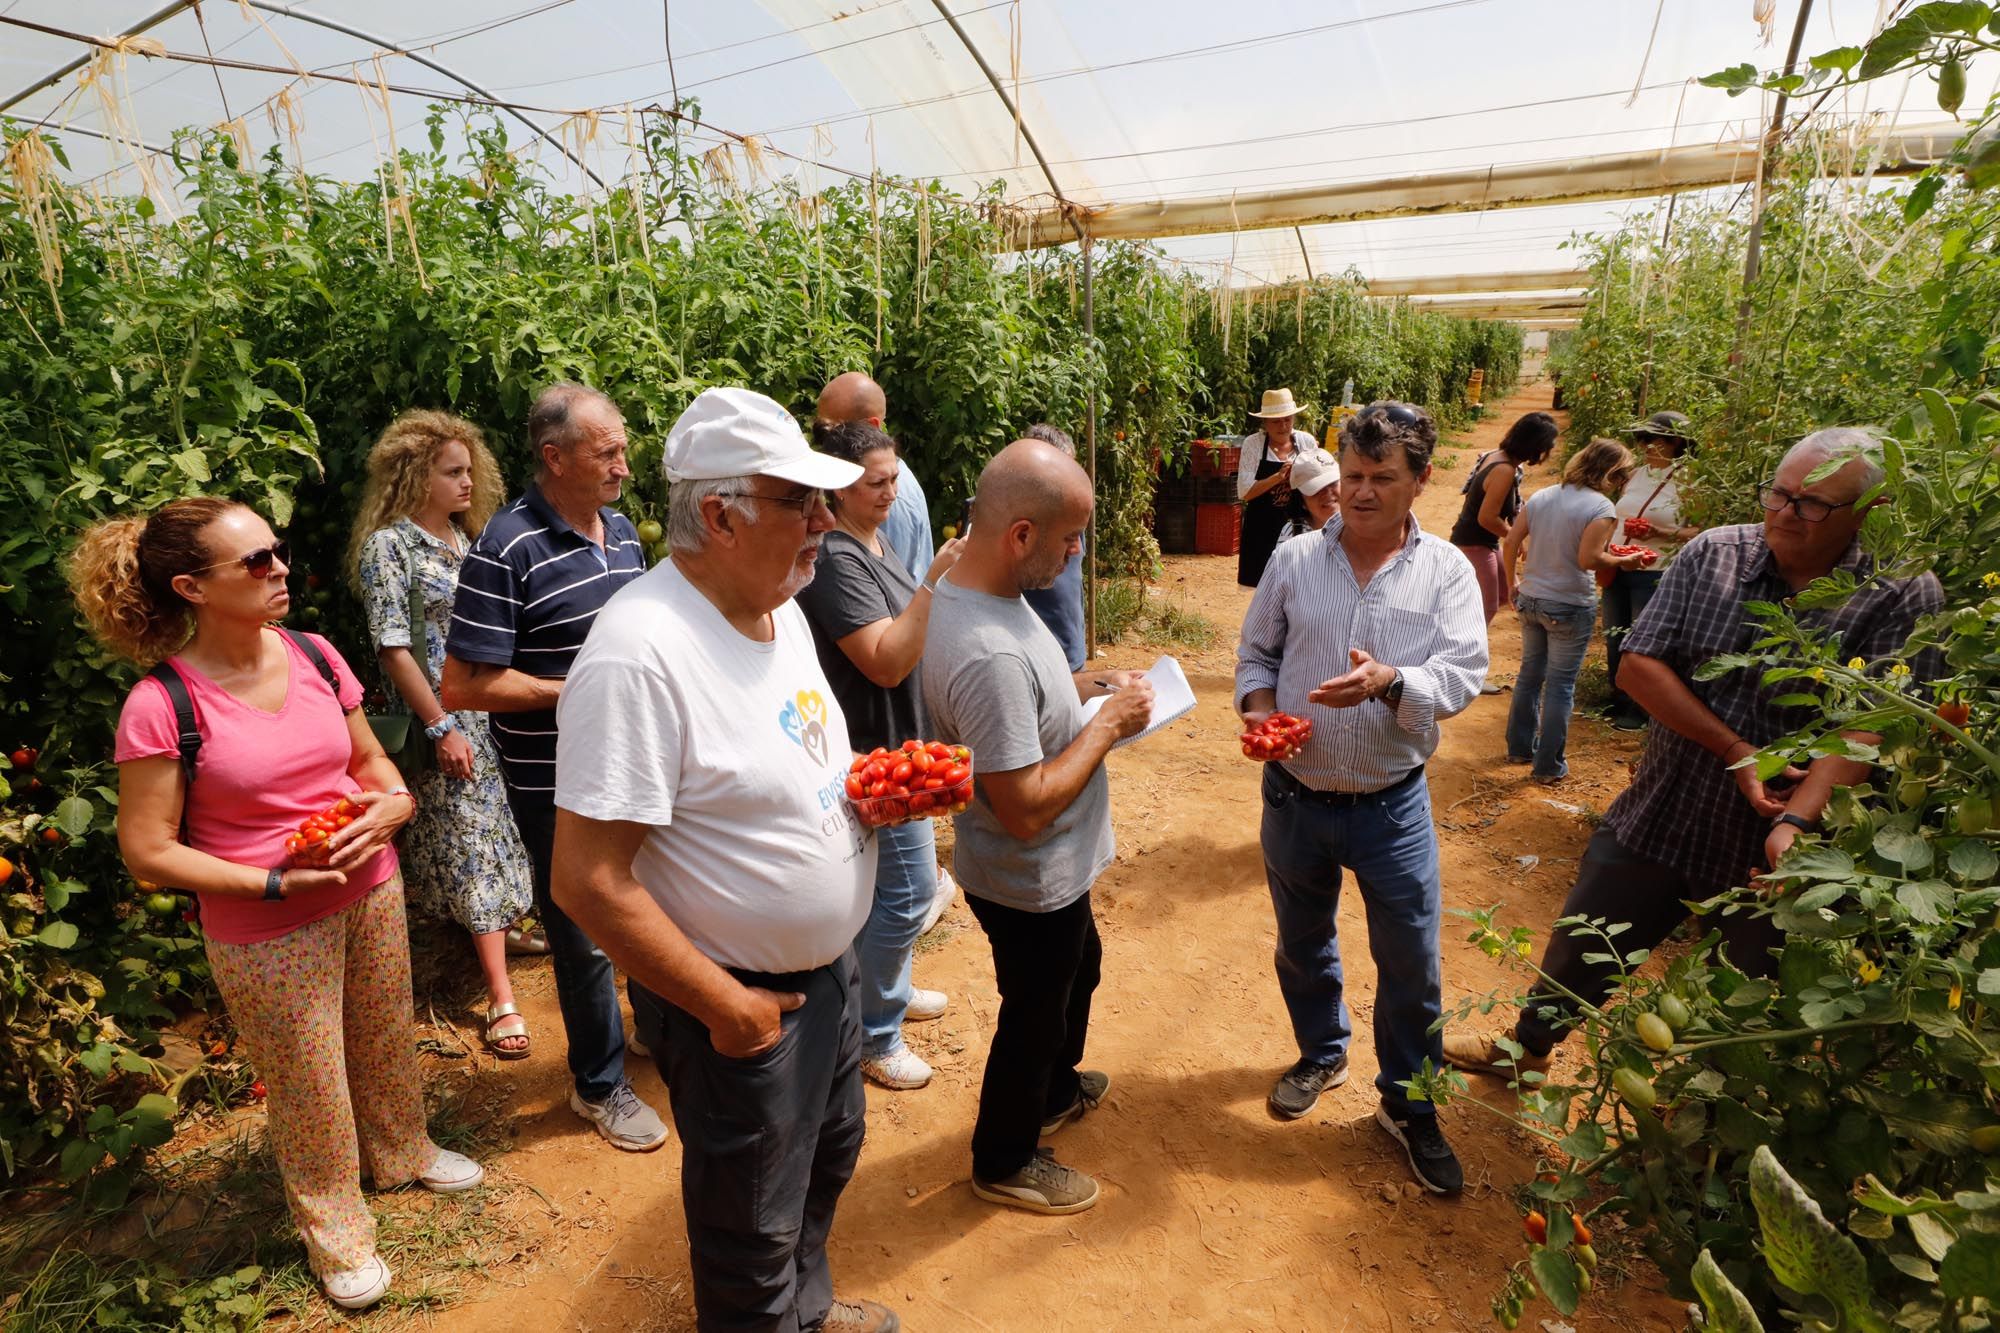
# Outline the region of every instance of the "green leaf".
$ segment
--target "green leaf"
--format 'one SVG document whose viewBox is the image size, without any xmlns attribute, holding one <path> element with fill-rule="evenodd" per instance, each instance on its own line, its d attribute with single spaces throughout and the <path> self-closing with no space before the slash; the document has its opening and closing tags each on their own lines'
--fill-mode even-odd
<svg viewBox="0 0 2000 1333">
<path fill-rule="evenodd" d="M 1981 1297 L 1991 1301 L 2000 1299 L 2000 1235 L 1989 1232 L 1968 1232 L 1957 1240 L 1944 1256 L 1939 1269 L 1939 1282 L 1942 1293 L 1952 1299 L 1966 1301 Z"/>
<path fill-rule="evenodd" d="M 96 1079 L 103 1080 L 110 1075 L 117 1048 L 109 1043 L 99 1042 L 78 1053 L 77 1062 Z"/>
<path fill-rule="evenodd" d="M 151 1093 L 139 1098 L 128 1115 L 135 1119 L 172 1122 L 180 1110 L 176 1099 L 164 1093 Z"/>
<path fill-rule="evenodd" d="M 1993 880 L 2000 872 L 2000 853 L 1987 843 L 1976 839 L 1968 839 L 1953 846 L 1947 860 L 1948 868 L 1967 885 L 1983 884 Z"/>
<path fill-rule="evenodd" d="M 1943 177 L 1932 175 L 1921 179 L 1904 200 L 1902 214 L 1906 224 L 1913 223 L 1925 215 L 1931 208 L 1943 186 Z"/>
<path fill-rule="evenodd" d="M 1842 46 L 1809 58 L 1809 66 L 1816 70 L 1834 71 L 1844 75 L 1860 62 L 1864 53 L 1862 48 L 1854 46 Z"/>
<path fill-rule="evenodd" d="M 1932 850 L 1929 844 L 1921 835 L 1909 830 L 1893 827 L 1887 827 L 1876 831 L 1872 845 L 1875 853 L 1912 871 L 1924 869 L 1932 863 Z"/>
<path fill-rule="evenodd" d="M 1550 1303 L 1564 1316 L 1574 1315 L 1580 1298 L 1577 1264 L 1566 1252 L 1546 1247 L 1537 1247 L 1530 1257 L 1530 1265 L 1537 1283 Z"/>
<path fill-rule="evenodd" d="M 1957 1237 L 1955 1232 L 1935 1215 L 1926 1212 L 1911 1214 L 1905 1218 L 1905 1222 L 1920 1249 L 1933 1261 L 1941 1260 Z"/>
<path fill-rule="evenodd" d="M 1941 1199 L 1929 1190 L 1922 1191 L 1915 1199 L 1906 1199 L 1895 1194 L 1873 1173 L 1865 1175 L 1855 1194 L 1856 1201 L 1867 1209 L 1894 1217 L 1905 1217 L 1920 1213 L 1932 1212 L 1953 1206 L 1951 1202 Z"/>
<path fill-rule="evenodd" d="M 73 838 L 82 836 L 89 831 L 95 808 L 89 800 L 80 796 L 71 796 L 58 803 L 53 813 L 53 820 L 63 832 Z"/>
<path fill-rule="evenodd" d="M 1702 86 L 1725 89 L 1731 97 L 1739 95 L 1757 85 L 1760 73 L 1753 64 L 1745 62 L 1721 71 L 1700 77 L 1699 82 Z"/>
<path fill-rule="evenodd" d="M 60 921 L 49 921 L 33 938 L 49 948 L 60 949 L 68 949 L 75 945 L 79 937 L 79 930 L 73 923 Z"/>
<path fill-rule="evenodd" d="M 66 1145 L 60 1155 L 59 1170 L 62 1178 L 67 1181 L 78 1180 L 87 1175 L 104 1159 L 106 1154 L 103 1146 L 92 1138 L 77 1138 Z"/>
<path fill-rule="evenodd" d="M 1703 1248 L 1691 1273 L 1692 1283 L 1707 1315 L 1706 1328 L 1716 1333 L 1765 1333 L 1764 1327 L 1746 1296 L 1724 1274 L 1708 1249 Z"/>
<path fill-rule="evenodd" d="M 1866 1264 L 1856 1244 L 1827 1221 L 1817 1203 L 1788 1175 L 1769 1148 L 1760 1145 L 1753 1156 L 1750 1171 L 1751 1195 L 1760 1223 L 1766 1261 L 1777 1280 L 1796 1291 L 1823 1296 L 1840 1312 L 1845 1326 L 1867 1333 L 1888 1333 L 1888 1324 L 1872 1309 Z"/>
<path fill-rule="evenodd" d="M 1905 883 L 1898 887 L 1896 894 L 1897 901 L 1910 913 L 1912 919 L 1922 924 L 1938 924 L 1949 913 L 1954 895 L 1950 886 L 1938 880 L 1926 880 Z"/>
</svg>

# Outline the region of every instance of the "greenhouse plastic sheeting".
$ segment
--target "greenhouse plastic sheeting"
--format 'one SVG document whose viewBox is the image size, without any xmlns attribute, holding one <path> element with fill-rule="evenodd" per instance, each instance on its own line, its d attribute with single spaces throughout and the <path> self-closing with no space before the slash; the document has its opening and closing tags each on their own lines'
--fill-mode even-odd
<svg viewBox="0 0 2000 1333">
<path fill-rule="evenodd" d="M 115 39 L 167 7 L 160 0 L 0 0 L 0 97 L 13 117 L 62 129 L 73 176 L 127 191 L 143 187 L 132 156 L 169 145 L 177 129 L 238 120 L 254 151 L 296 140 L 309 170 L 357 179 L 372 174 L 391 144 L 421 144 L 426 103 L 475 88 L 510 107 L 507 130 L 518 148 L 578 190 L 626 171 L 626 110 L 695 100 L 705 128 L 686 131 L 699 151 L 751 135 L 765 147 L 760 168 L 813 190 L 857 172 L 935 179 L 962 196 L 998 188 L 1012 202 L 1047 207 L 1055 193 L 1086 208 L 1222 199 L 1212 233 L 1158 241 L 1159 249 L 1230 283 L 1275 283 L 1351 269 L 1382 281 L 1575 268 L 1563 241 L 1653 206 L 1651 198 L 1249 231 L 1227 216 L 1226 197 L 1493 167 L 1513 168 L 1756 138 L 1770 115 L 1769 99 L 1699 88 L 1695 78 L 1740 62 L 1781 66 L 1796 4 L 1777 6 L 1777 32 L 1761 32 L 1750 0 L 1235 0 L 947 0 L 963 38 L 933 0 L 301 0 L 282 5 L 213 0 L 174 12 L 116 51 L 89 46 L 69 34 Z M 1817 108 L 1833 121 L 1876 115 L 1876 126 L 1938 122 L 1929 84 L 1888 84 Z M 1816 0 L 1804 50 L 1866 42 L 1889 7 L 1875 0 Z M 2000 69 L 1975 63 L 1969 105 L 1981 105 Z M 1018 123 L 967 45 L 976 47 L 1019 112 Z M 37 90 L 51 72 L 92 54 L 97 62 Z M 327 17 L 362 37 L 310 25 L 299 14 Z M 735 149 L 739 173 L 761 169 Z"/>
</svg>

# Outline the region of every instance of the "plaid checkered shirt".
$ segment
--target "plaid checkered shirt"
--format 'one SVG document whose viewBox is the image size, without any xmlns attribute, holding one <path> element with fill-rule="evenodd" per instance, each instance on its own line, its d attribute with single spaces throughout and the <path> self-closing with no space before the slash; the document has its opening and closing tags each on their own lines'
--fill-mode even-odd
<svg viewBox="0 0 2000 1333">
<path fill-rule="evenodd" d="M 1784 693 L 1806 691 L 1811 682 L 1795 679 L 1764 686 L 1761 668 L 1739 669 L 1707 682 L 1694 679 L 1695 669 L 1716 655 L 1745 651 L 1765 630 L 1745 609 L 1746 602 L 1784 602 L 1794 594 L 1769 551 L 1761 525 L 1737 525 L 1708 530 L 1683 547 L 1623 643 L 1623 652 L 1653 657 L 1668 665 L 1696 697 L 1744 740 L 1760 747 L 1807 724 L 1811 708 L 1774 708 L 1769 701 Z M 1693 895 L 1705 898 L 1746 881 L 1752 865 L 1761 861 L 1769 822 L 1749 807 L 1727 766 L 1696 743 L 1656 723 L 1650 726 L 1645 750 L 1632 784 L 1611 805 L 1604 822 L 1630 852 L 1683 870 Z M 1874 563 L 1855 542 L 1835 566 L 1860 580 L 1862 587 L 1839 606 L 1794 612 L 1801 626 L 1838 635 L 1841 659 L 1898 655 L 1919 618 L 1943 605 L 1943 592 L 1934 575 L 1869 582 Z M 1924 662 L 1911 664 L 1921 677 L 1935 674 Z"/>
</svg>

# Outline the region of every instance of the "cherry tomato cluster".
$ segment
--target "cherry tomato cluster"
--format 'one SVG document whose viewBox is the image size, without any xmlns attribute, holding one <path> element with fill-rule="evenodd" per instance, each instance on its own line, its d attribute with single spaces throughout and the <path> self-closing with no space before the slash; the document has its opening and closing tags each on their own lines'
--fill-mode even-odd
<svg viewBox="0 0 2000 1333">
<path fill-rule="evenodd" d="M 310 816 L 302 822 L 297 832 L 287 838 L 285 848 L 295 864 L 325 865 L 330 858 L 327 841 L 334 832 L 351 824 L 362 812 L 363 808 L 344 796 L 326 810 Z"/>
<path fill-rule="evenodd" d="M 13 750 L 9 756 L 9 760 L 13 769 L 24 771 L 32 769 L 39 759 L 39 751 L 32 747 L 23 746 Z"/>
<path fill-rule="evenodd" d="M 1640 556 L 1642 565 L 1651 565 L 1658 561 L 1659 553 L 1652 548 L 1634 545 L 1611 544 L 1606 547 L 1607 552 L 1614 556 L 1627 556 L 1636 555 Z"/>
<path fill-rule="evenodd" d="M 1241 739 L 1244 756 L 1261 761 L 1277 761 L 1292 758 L 1310 741 L 1313 729 L 1310 721 L 1282 712 L 1273 712 L 1258 726 L 1244 733 Z"/>
<path fill-rule="evenodd" d="M 1641 516 L 1634 516 L 1623 520 L 1624 534 L 1628 540 L 1639 541 L 1651 536 L 1655 530 L 1651 520 Z"/>
<path fill-rule="evenodd" d="M 894 750 L 880 747 L 854 760 L 844 786 L 861 822 L 868 827 L 885 827 L 917 818 L 933 818 L 962 812 L 973 796 L 972 753 L 967 747 L 910 739 Z"/>
</svg>

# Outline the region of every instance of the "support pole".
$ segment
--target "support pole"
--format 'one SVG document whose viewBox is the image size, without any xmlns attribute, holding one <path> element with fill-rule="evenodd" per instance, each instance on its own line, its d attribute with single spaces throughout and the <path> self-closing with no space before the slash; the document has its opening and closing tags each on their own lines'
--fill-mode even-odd
<svg viewBox="0 0 2000 1333">
<path fill-rule="evenodd" d="M 1742 295 L 1739 305 L 1734 344 L 1729 360 L 1733 372 L 1741 364 L 1753 306 L 1752 288 L 1761 270 L 1761 238 L 1767 209 L 1765 193 L 1771 172 L 1775 165 L 1782 139 L 1783 118 L 1788 104 L 1788 93 L 1780 91 L 1776 98 L 1772 117 L 1765 136 L 1763 152 L 1759 155 L 1755 188 L 1756 210 L 1748 233 Z M 1800 0 L 1783 74 L 1788 77 L 1795 72 L 1813 0 Z"/>
<path fill-rule="evenodd" d="M 1096 512 L 1093 508 L 1085 557 L 1084 607 L 1086 666 L 1095 659 L 1097 644 L 1096 622 L 1097 618 L 1097 529 Z M 1092 238 L 1086 233 L 1080 242 L 1083 276 L 1084 330 L 1086 342 L 1094 364 L 1096 357 L 1096 346 L 1094 330 L 1094 295 Z M 1098 468 L 1097 461 L 1098 383 L 1094 372 L 1090 380 L 1086 420 L 1086 441 L 1087 465 L 1093 497 L 1097 494 Z"/>
</svg>

